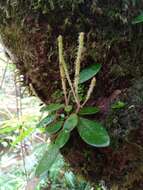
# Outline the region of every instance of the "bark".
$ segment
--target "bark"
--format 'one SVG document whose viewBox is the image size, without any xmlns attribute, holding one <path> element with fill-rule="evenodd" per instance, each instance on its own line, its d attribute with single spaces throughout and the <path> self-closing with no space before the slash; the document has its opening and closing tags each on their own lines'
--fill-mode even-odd
<svg viewBox="0 0 143 190">
<path fill-rule="evenodd" d="M 32 86 L 39 98 L 45 103 L 61 101 L 62 97 L 58 63 L 58 59 L 57 38 L 59 34 L 63 35 L 64 41 L 65 56 L 70 68 L 70 75 L 73 76 L 74 72 L 73 67 L 77 46 L 77 38 L 79 32 L 85 32 L 86 37 L 85 42 L 84 59 L 81 66 L 83 68 L 90 64 L 97 62 L 102 64 L 102 70 L 97 77 L 97 85 L 91 99 L 88 103 L 90 105 L 98 105 L 102 111 L 96 118 L 102 121 L 108 130 L 112 139 L 110 147 L 102 149 L 93 148 L 83 143 L 75 131 L 74 131 L 68 144 L 62 151 L 65 158 L 71 165 L 73 169 L 91 181 L 105 180 L 108 186 L 123 190 L 137 190 L 143 188 L 142 177 L 143 179 L 143 145 L 142 138 L 143 134 L 142 115 L 143 111 L 142 107 L 143 101 L 143 52 L 143 46 L 142 25 L 132 25 L 131 22 L 134 17 L 138 15 L 143 8 L 143 1 L 115 1 L 111 0 L 107 1 L 101 0 L 84 1 L 86 0 L 72 1 L 71 0 L 59 1 L 53 0 L 52 3 L 42 1 L 38 5 L 36 1 L 28 0 L 12 1 L 2 1 L 0 4 L 0 32 L 2 40 L 7 50 L 20 72 L 24 77 L 23 82 L 27 85 Z M 111 109 L 112 104 L 118 100 L 123 100 L 126 104 L 125 108 L 121 110 L 115 110 Z"/>
</svg>

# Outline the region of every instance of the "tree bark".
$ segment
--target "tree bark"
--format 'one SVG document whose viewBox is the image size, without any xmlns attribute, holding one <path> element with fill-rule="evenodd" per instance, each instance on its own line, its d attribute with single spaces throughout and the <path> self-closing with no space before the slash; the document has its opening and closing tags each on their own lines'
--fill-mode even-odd
<svg viewBox="0 0 143 190">
<path fill-rule="evenodd" d="M 143 129 L 142 118 L 143 110 L 142 106 L 143 102 L 143 36 L 143 30 L 142 25 L 132 25 L 131 21 L 143 8 L 143 1 L 115 1 L 111 0 L 107 1 L 101 0 L 96 1 L 76 0 L 73 1 L 69 0 L 60 1 L 57 0 L 49 1 L 53 3 L 41 1 L 38 5 L 38 1 L 30 0 L 12 1 L 4 1 L 0 2 L 0 32 L 3 43 L 18 69 L 20 73 L 24 78 L 23 82 L 33 88 L 38 97 L 45 103 L 62 101 L 58 59 L 57 38 L 59 34 L 63 35 L 64 41 L 65 56 L 70 68 L 70 75 L 73 76 L 74 72 L 73 67 L 77 46 L 77 38 L 79 32 L 85 32 L 86 37 L 85 42 L 84 58 L 81 66 L 82 68 L 94 63 L 102 63 L 102 69 L 97 78 L 97 85 L 91 99 L 88 103 L 90 105 L 97 105 L 101 108 L 101 112 L 96 118 L 104 123 L 111 137 L 111 145 L 107 148 L 94 148 L 85 144 L 81 140 L 75 130 L 67 145 L 62 150 L 62 154 L 76 172 L 81 174 L 91 181 L 105 180 L 109 187 L 113 187 L 119 190 L 138 190 L 143 188 L 143 139 Z M 119 100 L 125 102 L 125 108 L 120 110 L 115 110 L 111 109 L 113 103 Z"/>
</svg>

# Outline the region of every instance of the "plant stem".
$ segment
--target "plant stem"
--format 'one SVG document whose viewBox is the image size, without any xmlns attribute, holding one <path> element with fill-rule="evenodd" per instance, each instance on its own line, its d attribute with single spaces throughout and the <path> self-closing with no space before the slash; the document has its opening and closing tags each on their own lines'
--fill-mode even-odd
<svg viewBox="0 0 143 190">
<path fill-rule="evenodd" d="M 71 96 L 71 92 L 72 94 L 71 89 L 68 94 L 68 104 L 69 104 Z"/>
<path fill-rule="evenodd" d="M 81 107 L 83 107 L 87 102 L 89 100 L 92 93 L 96 84 L 96 78 L 94 77 L 91 81 L 87 94 L 86 98 L 84 102 Z"/>
<path fill-rule="evenodd" d="M 4 71 L 1 82 L 0 87 L 0 89 L 2 89 L 5 78 L 8 66 L 9 62 L 7 61 Z"/>
</svg>

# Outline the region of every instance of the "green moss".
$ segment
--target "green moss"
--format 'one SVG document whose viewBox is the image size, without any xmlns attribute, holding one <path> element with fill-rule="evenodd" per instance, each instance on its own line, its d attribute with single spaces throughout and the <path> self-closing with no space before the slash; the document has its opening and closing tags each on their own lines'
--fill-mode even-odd
<svg viewBox="0 0 143 190">
<path fill-rule="evenodd" d="M 49 1 L 39 0 L 3 1 L 0 2 L 0 33 L 4 44 L 10 51 L 13 56 L 13 60 L 20 72 L 24 76 L 24 80 L 27 85 L 30 84 L 42 101 L 47 103 L 57 99 L 57 102 L 61 97 L 61 84 L 59 75 L 57 41 L 58 34 L 63 34 L 64 40 L 65 58 L 69 64 L 70 75 L 73 76 L 74 69 L 73 68 L 77 45 L 78 32 L 85 32 L 86 39 L 85 42 L 84 58 L 82 64 L 82 68 L 88 65 L 96 62 L 102 64 L 102 70 L 97 77 L 97 85 L 95 91 L 89 104 L 95 104 L 98 98 L 111 96 L 117 88 L 123 93 L 119 99 L 127 103 L 127 107 L 122 110 L 112 110 L 108 111 L 106 119 L 102 114 L 98 116 L 104 121 L 110 133 L 112 140 L 112 146 L 106 149 L 94 149 L 82 143 L 79 137 L 74 133 L 68 145 L 63 151 L 63 155 L 71 164 L 75 171 L 80 172 L 89 180 L 94 181 L 104 179 L 110 187 L 115 183 L 121 189 L 136 189 L 136 183 L 140 184 L 142 173 L 138 169 L 143 157 L 141 151 L 131 144 L 131 141 L 136 144 L 142 147 L 141 123 L 143 96 L 143 82 L 141 77 L 143 74 L 143 42 L 142 26 L 131 26 L 131 20 L 142 10 L 142 5 L 136 1 L 136 3 L 125 1 L 116 1 L 110 0 L 105 2 L 104 0 L 93 1 L 75 0 L 58 0 Z M 130 188 L 128 188 L 130 179 L 130 173 L 138 175 L 139 183 L 135 175 Z M 88 82 L 81 91 L 81 98 L 84 98 L 84 89 L 88 87 Z"/>
<path fill-rule="evenodd" d="M 142 52 L 142 46 L 138 47 L 138 43 L 142 38 L 140 37 L 141 33 L 137 33 L 134 39 L 134 28 L 129 25 L 132 18 L 140 9 L 138 4 L 132 5 L 132 14 L 128 14 L 129 10 L 123 8 L 129 6 L 128 3 L 123 2 L 122 6 L 119 2 L 110 3 L 106 3 L 102 1 L 96 2 L 86 2 L 83 0 L 73 1 L 69 0 L 60 1 L 53 0 L 48 2 L 44 1 L 30 0 L 12 1 L 2 1 L 0 5 L 0 32 L 5 45 L 15 57 L 15 62 L 23 75 L 24 73 L 26 84 L 31 83 L 37 94 L 44 102 L 48 102 L 52 94 L 59 86 L 58 60 L 57 51 L 57 44 L 56 39 L 59 34 L 63 35 L 65 39 L 64 43 L 66 51 L 66 60 L 70 63 L 71 75 L 74 73 L 72 67 L 77 45 L 76 40 L 79 32 L 84 31 L 87 37 L 85 42 L 86 46 L 84 54 L 84 60 L 82 63 L 82 67 L 95 62 L 102 63 L 104 67 L 100 79 L 99 85 L 102 86 L 102 91 L 99 90 L 99 94 L 108 94 L 115 88 L 120 87 L 120 81 L 128 77 L 133 77 L 137 75 L 143 75 L 140 63 L 143 58 L 141 55 L 135 60 L 137 49 Z M 128 23 L 125 23 L 122 18 L 126 15 Z M 111 86 L 111 89 L 110 89 L 105 85 Z M 56 16 L 60 14 L 60 18 Z M 138 27 L 138 32 L 141 27 Z"/>
</svg>

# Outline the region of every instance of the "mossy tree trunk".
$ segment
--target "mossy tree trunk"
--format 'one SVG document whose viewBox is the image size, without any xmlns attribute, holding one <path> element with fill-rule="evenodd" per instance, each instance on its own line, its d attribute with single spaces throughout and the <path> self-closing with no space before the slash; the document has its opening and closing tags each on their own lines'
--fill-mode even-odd
<svg viewBox="0 0 143 190">
<path fill-rule="evenodd" d="M 38 96 L 44 103 L 62 101 L 60 77 L 59 72 L 58 59 L 57 38 L 60 33 L 64 38 L 65 55 L 70 69 L 70 74 L 72 77 L 74 72 L 73 67 L 77 44 L 78 32 L 85 32 L 86 37 L 85 42 L 84 58 L 81 66 L 83 68 L 92 63 L 102 63 L 102 70 L 97 77 L 97 85 L 91 99 L 88 103 L 90 105 L 98 105 L 101 109 L 101 113 L 96 117 L 104 123 L 110 134 L 111 138 L 111 143 L 110 147 L 102 149 L 93 148 L 83 143 L 75 131 L 66 147 L 62 151 L 65 159 L 69 161 L 73 169 L 87 178 L 92 181 L 104 179 L 108 185 L 120 190 L 138 190 L 143 188 L 143 126 L 142 122 L 143 114 L 143 39 L 143 30 L 142 25 L 132 25 L 131 20 L 138 15 L 143 8 L 143 1 L 122 0 L 118 1 L 111 0 L 107 1 L 101 0 L 93 0 L 89 1 L 83 0 L 66 0 L 62 1 L 58 0 L 46 1 L 31 0 L 23 1 L 10 0 L 0 2 L 0 32 L 2 40 L 7 50 L 20 72 L 24 77 L 23 82 L 33 88 Z M 111 105 L 118 100 L 124 101 L 126 106 L 121 110 L 115 110 L 111 109 Z"/>
</svg>

